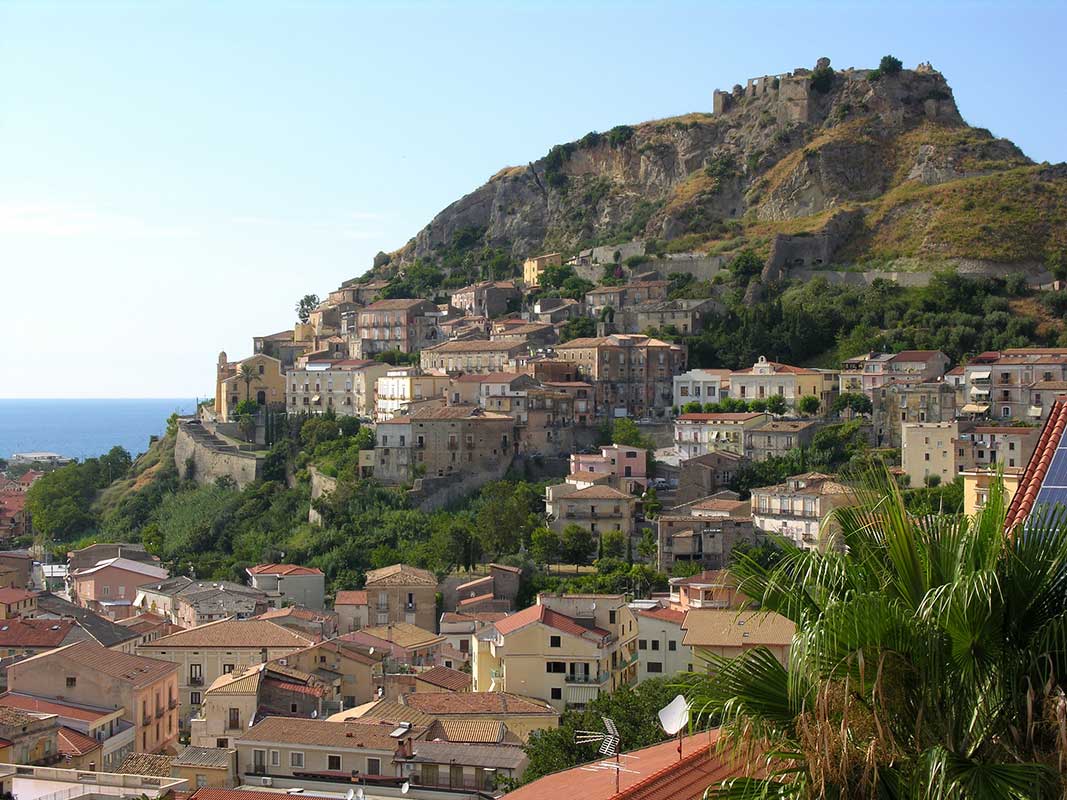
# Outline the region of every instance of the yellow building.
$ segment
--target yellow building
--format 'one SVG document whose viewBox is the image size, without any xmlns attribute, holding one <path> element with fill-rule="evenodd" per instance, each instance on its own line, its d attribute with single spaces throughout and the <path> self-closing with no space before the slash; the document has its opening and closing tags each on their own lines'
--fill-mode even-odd
<svg viewBox="0 0 1067 800">
<path fill-rule="evenodd" d="M 262 406 L 278 406 L 284 408 L 286 384 L 281 361 L 265 354 L 257 354 L 237 362 L 229 362 L 224 351 L 218 356 L 215 401 L 214 411 L 220 421 L 230 421 L 233 410 L 241 400 L 249 399 Z"/>
<path fill-rule="evenodd" d="M 795 630 L 794 622 L 776 613 L 763 611 L 739 612 L 734 609 L 701 608 L 688 610 L 681 626 L 684 635 L 682 644 L 693 649 L 694 669 L 710 669 L 714 658 L 734 658 L 751 649 L 758 647 L 766 647 L 783 665 L 787 665 L 790 646 Z"/>
<path fill-rule="evenodd" d="M 733 372 L 730 376 L 730 396 L 747 401 L 759 399 L 767 400 L 773 396 L 781 396 L 789 409 L 796 410 L 798 402 L 804 396 L 814 396 L 820 400 L 820 413 L 824 414 L 828 412 L 839 391 L 839 371 L 803 368 L 769 361 L 761 355 L 752 368 Z"/>
<path fill-rule="evenodd" d="M 534 287 L 539 285 L 541 276 L 547 266 L 560 266 L 562 263 L 561 253 L 552 253 L 529 258 L 525 260 L 523 268 L 523 281 L 526 287 Z"/>
<path fill-rule="evenodd" d="M 990 488 L 998 476 L 997 471 L 990 469 L 975 469 L 962 472 L 964 491 L 964 514 L 973 515 L 981 511 L 988 499 Z M 1003 483 L 1005 508 L 1011 503 L 1019 486 L 1023 472 L 1022 468 L 1012 470 L 1004 469 L 999 476 Z"/>
<path fill-rule="evenodd" d="M 472 671 L 474 692 L 509 692 L 544 700 L 560 711 L 568 707 L 582 708 L 602 692 L 610 692 L 637 681 L 637 622 L 623 595 L 558 595 L 540 594 L 535 605 L 500 620 L 472 636 Z"/>
<path fill-rule="evenodd" d="M 385 375 L 377 378 L 375 397 L 375 419 L 380 422 L 388 420 L 405 412 L 412 403 L 420 403 L 431 399 L 443 397 L 450 381 L 447 375 L 423 375 L 418 367 L 390 368 Z"/>
</svg>

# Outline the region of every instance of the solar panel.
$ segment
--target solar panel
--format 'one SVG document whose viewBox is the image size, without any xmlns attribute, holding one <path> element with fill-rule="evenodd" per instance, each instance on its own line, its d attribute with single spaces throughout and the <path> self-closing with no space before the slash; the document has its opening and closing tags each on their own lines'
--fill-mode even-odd
<svg viewBox="0 0 1067 800">
<path fill-rule="evenodd" d="M 1057 449 L 1054 454 L 1045 477 L 1042 483 L 1042 487 L 1055 486 L 1067 486 L 1067 449 Z"/>
<path fill-rule="evenodd" d="M 1035 503 L 1035 507 L 1042 506 L 1051 507 L 1055 505 L 1061 505 L 1067 507 L 1067 487 L 1043 486 L 1036 498 Z"/>
</svg>

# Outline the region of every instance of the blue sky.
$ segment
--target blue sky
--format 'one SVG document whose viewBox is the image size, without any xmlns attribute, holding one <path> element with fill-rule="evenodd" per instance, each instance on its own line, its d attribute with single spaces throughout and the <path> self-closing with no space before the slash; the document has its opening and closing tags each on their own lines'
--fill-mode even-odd
<svg viewBox="0 0 1067 800">
<path fill-rule="evenodd" d="M 551 145 L 616 125 L 711 108 L 711 92 L 754 76 L 808 66 L 824 54 L 838 67 L 875 65 L 882 54 L 894 53 L 909 67 L 927 59 L 947 76 L 966 120 L 1012 139 L 1036 160 L 1063 161 L 1067 113 L 1061 58 L 1067 3 L 866 3 L 596 2 L 182 3 L 0 2 L 0 316 L 6 331 L 0 361 L 0 397 L 167 397 L 211 394 L 216 354 L 248 355 L 252 336 L 291 326 L 295 300 L 306 292 L 324 293 L 367 268 L 375 252 L 401 246 L 439 210 L 503 167 L 539 158 Z"/>
</svg>

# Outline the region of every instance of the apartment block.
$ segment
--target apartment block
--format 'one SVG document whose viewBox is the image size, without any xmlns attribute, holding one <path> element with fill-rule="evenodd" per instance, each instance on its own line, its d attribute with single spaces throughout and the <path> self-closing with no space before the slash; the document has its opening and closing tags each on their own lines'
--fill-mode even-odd
<svg viewBox="0 0 1067 800">
<path fill-rule="evenodd" d="M 676 498 L 677 503 L 683 504 L 709 496 L 728 488 L 740 470 L 749 463 L 743 455 L 723 450 L 716 450 L 709 453 L 682 461 L 679 468 L 679 482 Z"/>
<path fill-rule="evenodd" d="M 723 492 L 725 496 L 709 497 L 666 510 L 656 518 L 658 569 L 669 574 L 677 562 L 697 563 L 704 569 L 721 569 L 728 565 L 731 552 L 739 543 L 753 545 L 757 542 L 749 502 L 737 499 L 737 494 Z"/>
<path fill-rule="evenodd" d="M 875 390 L 872 403 L 873 413 L 872 421 L 877 445 L 884 447 L 901 447 L 901 426 L 905 423 L 947 422 L 957 418 L 956 393 L 952 386 L 944 382 L 926 383 L 913 383 L 891 382 Z"/>
<path fill-rule="evenodd" d="M 632 606 L 638 625 L 638 681 L 692 671 L 692 654 L 690 648 L 682 644 L 684 637 L 681 625 L 685 617 L 685 612 L 657 605 L 650 608 Z"/>
<path fill-rule="evenodd" d="M 784 667 L 788 662 L 788 657 L 795 629 L 794 623 L 782 615 L 763 611 L 739 612 L 733 609 L 694 609 L 687 612 L 681 627 L 684 632 L 683 644 L 693 649 L 694 670 L 714 672 L 717 659 L 735 658 L 754 648 L 761 647 L 768 649 Z"/>
<path fill-rule="evenodd" d="M 529 356 L 529 346 L 526 342 L 473 340 L 453 340 L 421 349 L 420 355 L 420 366 L 427 371 L 432 370 L 452 374 L 460 372 L 471 373 L 518 372 L 523 357 Z"/>
<path fill-rule="evenodd" d="M 320 611 L 324 608 L 325 574 L 317 568 L 291 564 L 270 563 L 257 565 L 246 569 L 252 587 L 266 594 L 268 603 L 273 609 L 292 604 Z"/>
<path fill-rule="evenodd" d="M 610 308 L 617 312 L 623 309 L 645 305 L 657 301 L 666 301 L 670 281 L 660 280 L 636 281 L 628 284 L 616 286 L 598 286 L 586 293 L 585 298 L 586 309 L 589 316 L 598 317 L 605 308 Z"/>
<path fill-rule="evenodd" d="M 438 584 L 436 577 L 432 572 L 405 564 L 395 564 L 383 568 L 371 570 L 366 573 L 365 588 L 368 605 L 369 625 L 379 626 L 403 622 L 428 631 L 436 631 L 436 596 Z"/>
<path fill-rule="evenodd" d="M 647 450 L 625 445 L 612 444 L 607 446 L 601 446 L 599 454 L 575 453 L 570 456 L 570 476 L 576 480 L 593 481 L 605 477 L 609 485 L 626 493 L 639 494 L 648 485 L 647 466 Z"/>
<path fill-rule="evenodd" d="M 773 396 L 782 397 L 790 410 L 796 412 L 798 400 L 805 396 L 813 396 L 820 400 L 820 412 L 825 414 L 831 407 L 839 392 L 839 373 L 834 370 L 808 369 L 769 361 L 765 356 L 761 356 L 750 369 L 735 371 L 730 375 L 730 392 L 732 397 L 748 401 L 760 399 L 765 401 Z"/>
<path fill-rule="evenodd" d="M 947 355 L 939 350 L 910 350 L 894 354 L 873 352 L 845 360 L 842 364 L 839 383 L 841 392 L 862 393 L 872 398 L 874 391 L 892 381 L 926 383 L 941 380 L 951 364 Z"/>
<path fill-rule="evenodd" d="M 394 350 L 409 353 L 437 343 L 440 339 L 439 323 L 443 315 L 436 305 L 426 300 L 410 299 L 384 299 L 370 304 L 358 313 L 358 326 L 355 332 L 350 332 L 349 351 L 350 358 L 361 359 L 372 357 L 377 353 Z"/>
<path fill-rule="evenodd" d="M 1003 469 L 1010 472 L 1025 469 L 1040 437 L 1041 428 L 1025 426 L 989 426 L 966 420 L 955 420 L 950 422 L 932 423 L 902 423 L 902 468 L 910 478 L 911 486 L 923 486 L 931 476 L 936 476 L 942 482 L 950 482 L 966 471 Z"/>
<path fill-rule="evenodd" d="M 620 491 L 608 485 L 595 485 L 590 478 L 589 483 L 583 483 L 581 478 L 546 487 L 546 513 L 552 530 L 561 531 L 569 525 L 576 524 L 588 530 L 597 537 L 608 531 L 620 531 L 627 537 L 631 536 L 635 527 L 634 517 L 637 499 L 632 495 Z"/>
<path fill-rule="evenodd" d="M 75 603 L 114 620 L 131 616 L 135 597 L 140 586 L 164 580 L 169 576 L 167 570 L 152 564 L 119 557 L 104 560 L 91 567 L 82 568 L 69 573 L 70 597 Z"/>
<path fill-rule="evenodd" d="M 673 405 L 679 409 L 691 402 L 708 403 L 717 403 L 729 394 L 730 379 L 731 371 L 724 369 L 694 369 L 673 377 Z"/>
<path fill-rule="evenodd" d="M 751 489 L 751 510 L 753 522 L 757 530 L 780 535 L 792 540 L 795 545 L 802 548 L 822 548 L 826 546 L 826 532 L 824 526 L 835 508 L 850 504 L 854 501 L 853 493 L 832 476 L 819 473 L 808 473 L 787 478 L 785 482 L 772 486 Z"/>
<path fill-rule="evenodd" d="M 393 367 L 388 370 L 385 375 L 377 379 L 376 392 L 375 419 L 380 422 L 388 420 L 408 412 L 411 406 L 425 401 L 443 397 L 450 383 L 449 376 L 425 374 L 417 367 Z"/>
<path fill-rule="evenodd" d="M 489 318 L 499 316 L 511 310 L 517 310 L 521 294 L 513 281 L 482 281 L 453 291 L 450 296 L 450 304 L 468 316 L 483 316 Z"/>
<path fill-rule="evenodd" d="M 1067 391 L 1067 348 L 1014 348 L 1000 351 L 990 351 L 979 354 L 964 366 L 963 388 L 967 405 L 976 413 L 983 413 L 995 418 L 1035 422 L 1046 419 L 1055 397 Z"/>
<path fill-rule="evenodd" d="M 320 414 L 331 409 L 337 416 L 354 416 L 372 420 L 376 413 L 376 383 L 380 377 L 387 375 L 392 368 L 387 364 L 369 360 L 351 359 L 325 359 L 306 362 L 303 366 L 289 370 L 286 374 L 286 404 L 289 412 Z"/>
<path fill-rule="evenodd" d="M 761 462 L 773 457 L 783 456 L 793 449 L 810 445 L 821 424 L 815 420 L 783 420 L 776 419 L 766 421 L 743 431 L 744 454 L 750 461 Z"/>
<path fill-rule="evenodd" d="M 541 277 L 546 267 L 551 266 L 562 266 L 562 258 L 560 253 L 551 253 L 528 258 L 524 261 L 523 270 L 523 282 L 526 288 L 530 288 L 539 286 Z"/>
<path fill-rule="evenodd" d="M 675 448 L 684 460 L 702 456 L 711 452 L 726 452 L 741 456 L 745 456 L 745 432 L 769 422 L 773 419 L 769 414 L 761 412 L 726 412 L 722 413 L 689 413 L 678 416 L 674 422 L 674 438 Z"/>
</svg>

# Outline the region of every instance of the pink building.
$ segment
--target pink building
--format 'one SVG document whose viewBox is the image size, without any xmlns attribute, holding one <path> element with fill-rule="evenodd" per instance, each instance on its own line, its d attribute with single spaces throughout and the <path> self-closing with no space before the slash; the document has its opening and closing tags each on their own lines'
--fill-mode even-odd
<svg viewBox="0 0 1067 800">
<path fill-rule="evenodd" d="M 71 597 L 72 601 L 114 620 L 127 618 L 133 613 L 132 606 L 138 587 L 163 580 L 169 577 L 168 571 L 157 566 L 121 557 L 102 560 L 91 567 L 76 570 L 69 575 Z"/>
<path fill-rule="evenodd" d="M 727 570 L 706 570 L 687 578 L 669 578 L 670 587 L 669 608 L 685 612 L 693 609 L 720 608 L 741 608 L 750 602 L 748 598 L 736 588 L 736 583 Z"/>
<path fill-rule="evenodd" d="M 595 477 L 610 476 L 612 485 L 624 492 L 633 493 L 635 488 L 645 489 L 648 482 L 646 468 L 646 453 L 644 449 L 622 445 L 602 446 L 600 455 L 590 454 L 572 454 L 570 461 L 571 476 L 596 482 Z"/>
<path fill-rule="evenodd" d="M 442 646 L 447 642 L 444 637 L 403 621 L 390 624 L 365 628 L 344 635 L 338 638 L 368 648 L 373 648 L 375 653 L 386 654 L 386 667 L 400 664 L 414 666 L 431 666 L 442 664 Z"/>
</svg>

